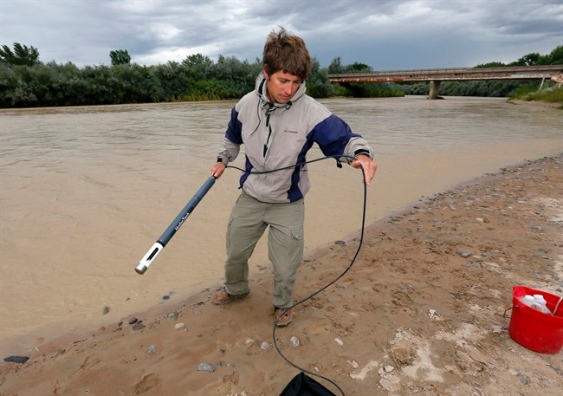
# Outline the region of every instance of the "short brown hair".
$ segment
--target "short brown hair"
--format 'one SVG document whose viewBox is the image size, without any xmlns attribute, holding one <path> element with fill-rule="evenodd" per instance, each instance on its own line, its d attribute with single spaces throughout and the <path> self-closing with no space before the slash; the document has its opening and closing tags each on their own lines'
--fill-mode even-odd
<svg viewBox="0 0 563 396">
<path fill-rule="evenodd" d="M 292 74 L 298 77 L 303 81 L 309 77 L 311 70 L 311 59 L 307 48 L 304 42 L 300 37 L 290 34 L 281 26 L 279 32 L 272 31 L 268 36 L 264 47 L 263 56 L 263 66 L 267 74 L 271 75 L 281 70 L 286 73 Z"/>
</svg>

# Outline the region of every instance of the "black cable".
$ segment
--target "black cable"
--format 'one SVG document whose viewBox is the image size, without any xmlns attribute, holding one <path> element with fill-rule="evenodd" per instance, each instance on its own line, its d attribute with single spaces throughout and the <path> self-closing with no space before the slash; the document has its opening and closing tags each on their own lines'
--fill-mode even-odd
<svg viewBox="0 0 563 396">
<path fill-rule="evenodd" d="M 292 305 L 291 307 L 284 309 L 282 313 L 279 317 L 281 318 L 285 312 L 302 304 L 322 292 L 342 278 L 353 266 L 360 251 L 363 241 L 365 226 L 367 199 L 367 185 L 365 182 L 365 169 L 360 165 L 364 182 L 363 195 L 363 201 L 362 220 L 359 244 L 358 245 L 356 252 L 349 265 L 342 273 L 329 283 L 320 289 Z M 290 361 L 282 352 L 278 346 L 276 340 L 276 334 L 277 324 L 279 319 L 276 319 L 273 328 L 273 342 L 276 349 L 279 354 L 288 364 L 302 372 L 318 377 L 334 385 L 340 392 L 344 396 L 346 395 L 343 390 L 333 381 L 321 375 L 305 369 Z M 249 172 L 252 174 L 265 174 L 280 171 L 286 169 L 299 167 L 309 163 L 311 163 L 327 159 L 334 158 L 338 161 L 342 158 L 353 160 L 356 158 L 349 156 L 337 155 L 335 156 L 327 156 L 320 158 L 273 170 L 257 172 Z M 227 166 L 244 172 L 246 172 L 243 169 L 233 166 Z"/>
</svg>

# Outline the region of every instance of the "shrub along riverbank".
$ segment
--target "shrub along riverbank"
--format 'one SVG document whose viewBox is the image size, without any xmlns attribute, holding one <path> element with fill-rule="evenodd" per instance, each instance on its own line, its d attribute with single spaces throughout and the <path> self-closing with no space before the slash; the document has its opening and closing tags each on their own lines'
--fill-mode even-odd
<svg viewBox="0 0 563 396">
<path fill-rule="evenodd" d="M 123 64 L 108 66 L 88 66 L 80 69 L 72 63 L 62 64 L 53 63 L 28 65 L 16 65 L 0 62 L 0 108 L 119 104 L 238 99 L 254 88 L 256 78 L 262 67 L 259 61 L 252 63 L 241 61 L 233 57 L 228 58 L 220 56 L 217 63 L 201 55 L 188 56 L 183 62 L 169 62 L 163 65 L 143 66 L 136 64 Z M 404 94 L 397 85 L 377 84 L 358 84 L 347 87 L 331 84 L 328 78 L 328 69 L 321 69 L 318 61 L 313 58 L 311 75 L 307 82 L 307 94 L 317 98 L 324 98 L 334 96 L 375 97 L 404 96 Z"/>
<path fill-rule="evenodd" d="M 128 63 L 130 58 L 112 59 L 112 65 L 87 66 L 82 69 L 70 62 L 65 64 L 43 63 L 38 60 L 38 51 L 30 52 L 28 60 L 7 56 L 10 52 L 8 47 L 4 46 L 0 54 L 0 108 L 95 105 L 238 99 L 254 88 L 256 77 L 262 69 L 261 61 L 257 59 L 252 63 L 232 57 L 219 56 L 216 62 L 200 54 L 190 55 L 181 62 L 170 61 L 165 64 L 146 66 Z M 350 65 L 342 65 L 339 57 L 334 59 L 328 68 L 321 68 L 317 58 L 312 58 L 312 73 L 307 82 L 307 94 L 316 98 L 339 96 L 366 98 L 412 95 L 428 95 L 428 82 L 398 84 L 392 83 L 369 83 L 331 84 L 327 75 L 334 73 L 363 72 L 373 71 L 371 66 L 356 62 Z M 542 100 L 563 103 L 561 91 L 549 80 L 542 84 L 540 80 L 496 80 L 492 81 L 444 81 L 440 87 L 440 95 L 447 96 L 517 97 L 526 100 Z M 552 64 L 563 64 L 563 45 L 555 49 L 548 55 L 530 54 L 508 65 L 495 62 L 475 67 L 499 67 L 515 65 Z M 541 84 L 546 89 L 537 92 Z M 122 55 L 127 55 L 127 51 L 121 51 Z"/>
</svg>

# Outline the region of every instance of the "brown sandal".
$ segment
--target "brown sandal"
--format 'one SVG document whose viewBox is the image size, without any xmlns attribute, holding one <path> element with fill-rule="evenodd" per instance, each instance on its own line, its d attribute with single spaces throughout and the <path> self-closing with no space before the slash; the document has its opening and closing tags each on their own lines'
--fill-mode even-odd
<svg viewBox="0 0 563 396">
<path fill-rule="evenodd" d="M 211 300 L 213 304 L 218 305 L 225 305 L 230 303 L 236 300 L 245 298 L 250 294 L 248 293 L 247 293 L 239 295 L 232 295 L 226 292 L 224 288 L 218 291 L 213 295 Z"/>
<path fill-rule="evenodd" d="M 293 310 L 291 309 L 282 308 L 276 307 L 275 310 L 275 316 L 276 326 L 279 327 L 285 327 L 292 323 L 293 317 Z"/>
</svg>

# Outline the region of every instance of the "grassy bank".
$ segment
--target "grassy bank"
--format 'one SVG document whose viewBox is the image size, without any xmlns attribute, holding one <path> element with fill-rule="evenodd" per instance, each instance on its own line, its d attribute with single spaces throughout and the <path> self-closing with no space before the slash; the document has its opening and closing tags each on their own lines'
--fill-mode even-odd
<svg viewBox="0 0 563 396">
<path fill-rule="evenodd" d="M 559 104 L 558 108 L 563 110 L 563 87 L 552 87 L 547 89 L 537 90 L 525 89 L 517 90 L 514 95 L 511 95 L 509 99 L 511 100 L 538 101 L 550 103 L 554 103 Z"/>
</svg>

